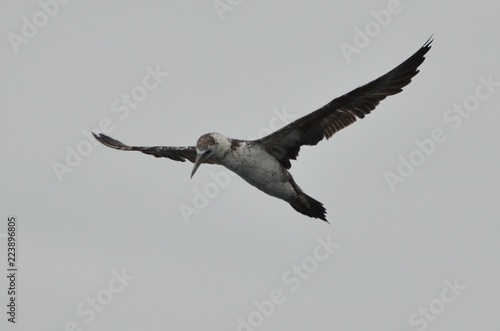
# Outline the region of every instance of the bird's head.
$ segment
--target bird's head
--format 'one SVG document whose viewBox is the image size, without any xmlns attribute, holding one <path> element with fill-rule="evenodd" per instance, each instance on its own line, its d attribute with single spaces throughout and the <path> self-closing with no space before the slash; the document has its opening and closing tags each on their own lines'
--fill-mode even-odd
<svg viewBox="0 0 500 331">
<path fill-rule="evenodd" d="M 196 158 L 192 172 L 191 176 L 192 178 L 200 165 L 206 160 L 210 158 L 218 158 L 223 151 L 228 139 L 222 135 L 217 133 L 209 133 L 201 136 L 198 140 L 196 144 L 196 150 L 197 154 Z"/>
</svg>

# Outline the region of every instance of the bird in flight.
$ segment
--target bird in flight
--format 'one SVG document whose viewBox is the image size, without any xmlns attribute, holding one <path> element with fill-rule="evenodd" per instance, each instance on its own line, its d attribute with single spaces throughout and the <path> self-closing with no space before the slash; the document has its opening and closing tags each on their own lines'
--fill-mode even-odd
<svg viewBox="0 0 500 331">
<path fill-rule="evenodd" d="M 195 146 L 182 147 L 160 146 L 149 147 L 129 146 L 103 134 L 93 134 L 98 141 L 111 148 L 127 151 L 138 151 L 158 157 L 163 157 L 182 162 L 188 160 L 194 164 L 191 174 L 191 178 L 202 163 L 222 165 L 229 169 L 260 190 L 272 196 L 288 202 L 296 211 L 313 218 L 317 218 L 327 222 L 326 211 L 323 204 L 305 194 L 295 182 L 288 170 L 292 167 L 290 160 L 296 160 L 302 145 L 315 145 L 324 138 L 329 139 L 332 135 L 368 114 L 386 97 L 401 92 L 403 87 L 409 84 L 414 76 L 419 72 L 418 68 L 431 48 L 432 38 L 430 38 L 418 51 L 398 66 L 384 75 L 333 100 L 317 110 L 260 139 L 254 140 L 242 140 L 229 138 L 219 133 L 208 133 L 201 136 Z"/>
</svg>

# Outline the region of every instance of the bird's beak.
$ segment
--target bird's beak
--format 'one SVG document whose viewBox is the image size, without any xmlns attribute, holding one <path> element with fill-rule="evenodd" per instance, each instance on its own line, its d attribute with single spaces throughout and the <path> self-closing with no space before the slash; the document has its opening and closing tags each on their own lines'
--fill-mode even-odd
<svg viewBox="0 0 500 331">
<path fill-rule="evenodd" d="M 197 154 L 193 169 L 191 175 L 191 179 L 195 173 L 196 172 L 198 168 L 204 160 L 208 157 L 208 153 L 205 153 L 201 154 Z"/>
</svg>

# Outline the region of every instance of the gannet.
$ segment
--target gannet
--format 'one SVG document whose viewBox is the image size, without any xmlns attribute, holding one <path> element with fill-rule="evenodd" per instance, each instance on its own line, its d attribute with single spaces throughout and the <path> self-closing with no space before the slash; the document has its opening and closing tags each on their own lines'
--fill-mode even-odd
<svg viewBox="0 0 500 331">
<path fill-rule="evenodd" d="M 374 80 L 334 99 L 319 109 L 262 138 L 255 140 L 243 140 L 228 138 L 222 134 L 213 132 L 202 135 L 194 146 L 182 147 L 160 146 L 149 147 L 129 146 L 106 135 L 93 133 L 96 139 L 106 146 L 119 150 L 138 151 L 158 157 L 163 157 L 182 162 L 188 160 L 194 164 L 191 174 L 191 178 L 202 163 L 221 165 L 234 172 L 250 184 L 269 195 L 287 201 L 296 211 L 313 218 L 317 218 L 327 222 L 326 211 L 323 204 L 304 193 L 296 183 L 288 170 L 292 167 L 290 160 L 297 160 L 301 145 L 315 145 L 324 138 L 329 139 L 335 133 L 369 114 L 386 97 L 401 92 L 403 87 L 409 84 L 414 76 L 419 72 L 418 68 L 424 60 L 426 54 L 431 48 L 432 38 L 430 38 L 418 51 L 394 69 Z"/>
</svg>

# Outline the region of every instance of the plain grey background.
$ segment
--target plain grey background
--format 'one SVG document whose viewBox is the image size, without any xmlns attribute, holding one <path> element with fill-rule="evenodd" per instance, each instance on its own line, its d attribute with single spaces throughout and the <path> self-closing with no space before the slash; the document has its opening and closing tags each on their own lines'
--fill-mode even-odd
<svg viewBox="0 0 500 331">
<path fill-rule="evenodd" d="M 498 87 L 480 87 L 480 77 L 500 82 L 499 8 L 497 2 L 415 1 L 228 1 L 74 1 L 64 4 L 43 0 L 53 17 L 45 13 L 39 1 L 2 1 L 0 9 L 2 38 L 0 70 L 1 119 L 0 274 L 7 273 L 6 225 L 9 214 L 18 216 L 17 325 L 7 322 L 7 277 L 0 277 L 1 330 L 136 330 L 238 330 L 238 319 L 254 318 L 255 330 L 494 330 L 498 329 L 500 262 L 498 186 L 500 95 Z M 209 176 L 223 169 L 204 164 L 190 181 L 191 164 L 116 151 L 89 143 L 83 131 L 96 131 L 103 120 L 114 127 L 110 135 L 126 143 L 140 145 L 194 145 L 200 135 L 214 130 L 239 139 L 254 136 L 277 123 L 276 112 L 303 116 L 344 93 L 387 72 L 415 52 L 433 34 L 435 39 L 420 72 L 403 92 L 384 100 L 372 114 L 316 146 L 303 148 L 291 170 L 297 183 L 310 195 L 325 204 L 331 225 L 298 214 L 285 202 L 267 196 L 233 175 L 223 188 Z M 388 171 L 397 174 L 401 158 L 418 157 L 416 140 L 423 141 L 439 128 L 447 137 L 392 191 L 384 176 Z M 125 117 L 121 94 L 139 93 L 148 69 L 168 72 Z M 283 275 L 304 262 L 310 271 L 295 292 L 283 279 Z M 355 45 L 356 29 L 372 29 L 369 43 L 346 59 L 341 45 Z M 206 190 L 213 197 L 187 221 L 178 208 L 193 205 L 196 193 Z M 282 301 L 267 317 L 259 313 L 253 301 L 269 300 L 273 291 L 282 291 Z M 67 165 L 68 151 L 79 148 L 88 154 L 58 178 L 53 165 Z M 321 239 L 341 244 L 323 262 L 314 257 Z M 23 37 L 23 26 L 36 19 L 40 27 L 27 38 Z M 453 108 L 466 103 L 475 106 L 458 120 Z M 116 283 L 116 273 L 125 272 L 131 280 Z M 452 282 L 459 282 L 459 289 L 446 290 Z M 393 9 L 390 19 L 379 15 Z M 96 297 L 95 309 L 87 303 Z M 479 88 L 483 101 L 474 96 Z"/>
</svg>

